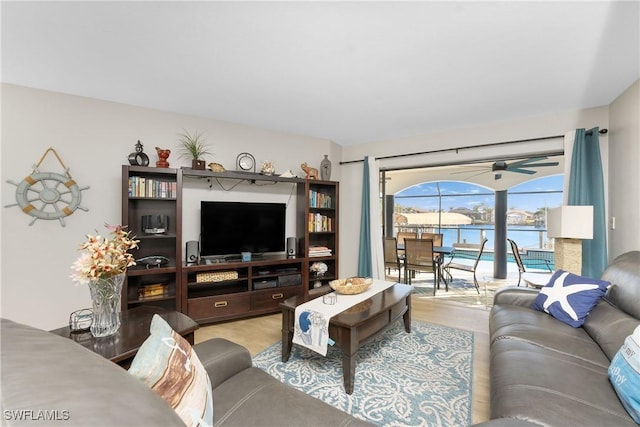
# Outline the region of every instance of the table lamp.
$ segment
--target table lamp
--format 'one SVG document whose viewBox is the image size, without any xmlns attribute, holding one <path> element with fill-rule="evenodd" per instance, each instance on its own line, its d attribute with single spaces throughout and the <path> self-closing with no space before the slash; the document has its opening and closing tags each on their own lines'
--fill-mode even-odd
<svg viewBox="0 0 640 427">
<path fill-rule="evenodd" d="M 554 262 L 556 270 L 561 269 L 576 274 L 581 275 L 582 265 L 582 239 L 593 239 L 593 206 L 561 206 L 561 207 L 548 210 L 547 219 L 547 237 L 555 239 L 554 246 Z"/>
</svg>

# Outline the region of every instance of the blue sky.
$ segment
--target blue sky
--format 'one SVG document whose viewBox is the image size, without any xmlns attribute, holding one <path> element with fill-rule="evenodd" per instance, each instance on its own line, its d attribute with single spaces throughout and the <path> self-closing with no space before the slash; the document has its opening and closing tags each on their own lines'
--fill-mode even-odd
<svg viewBox="0 0 640 427">
<path fill-rule="evenodd" d="M 452 208 L 465 207 L 471 209 L 476 205 L 483 204 L 493 208 L 494 198 L 491 190 L 464 182 L 441 181 L 424 183 L 413 186 L 396 194 L 396 204 L 399 205 L 420 208 L 426 210 L 438 210 L 438 197 L 430 197 L 405 199 L 404 196 L 420 196 L 429 195 L 433 196 L 438 194 L 438 184 L 442 195 L 442 210 L 446 211 Z M 562 201 L 563 175 L 555 175 L 531 180 L 509 189 L 508 207 L 534 212 L 540 208 L 546 207 L 550 208 L 560 206 Z M 510 193 L 525 192 L 549 191 L 558 189 L 561 193 L 535 194 L 518 195 Z"/>
</svg>

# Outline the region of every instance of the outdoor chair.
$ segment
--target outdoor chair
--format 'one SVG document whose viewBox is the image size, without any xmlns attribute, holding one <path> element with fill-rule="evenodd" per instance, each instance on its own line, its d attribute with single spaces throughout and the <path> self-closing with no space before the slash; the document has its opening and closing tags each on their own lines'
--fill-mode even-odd
<svg viewBox="0 0 640 427">
<path fill-rule="evenodd" d="M 439 233 L 421 233 L 420 238 L 423 239 L 429 239 L 433 240 L 433 246 L 442 246 L 443 236 L 443 234 Z"/>
<path fill-rule="evenodd" d="M 405 270 L 405 283 L 411 284 L 412 276 L 414 272 L 422 272 L 433 273 L 434 283 L 434 296 L 436 292 L 436 287 L 439 287 L 439 279 L 438 268 L 434 259 L 433 244 L 433 240 L 429 239 L 414 239 L 406 238 L 404 242 L 405 250 L 404 264 Z M 448 292 L 448 284 L 447 289 Z"/>
<path fill-rule="evenodd" d="M 507 239 L 511 247 L 514 259 L 518 267 L 519 277 L 518 281 L 517 286 L 519 286 L 522 279 L 522 274 L 526 272 L 526 268 L 522 258 L 522 254 L 521 254 L 517 244 L 513 239 Z M 534 262 L 539 261 L 544 262 L 546 268 L 549 272 L 553 272 L 548 260 L 534 260 Z"/>
<path fill-rule="evenodd" d="M 507 240 L 510 244 L 513 256 L 517 265 L 518 269 L 519 276 L 517 286 L 519 286 L 522 278 L 522 274 L 526 271 L 522 259 L 520 255 L 519 249 L 515 241 L 512 240 L 507 238 Z"/>
<path fill-rule="evenodd" d="M 402 281 L 401 280 L 401 264 L 399 256 L 398 257 L 397 241 L 395 237 L 385 237 L 383 241 L 384 253 L 384 265 L 390 275 L 390 271 L 392 268 L 398 270 L 398 282 Z"/>
<path fill-rule="evenodd" d="M 443 244 L 443 233 L 421 233 L 420 238 L 423 239 L 429 239 L 433 240 L 433 247 L 441 247 Z M 441 271 L 444 259 L 443 255 L 434 251 L 434 259 L 436 263 L 441 278 L 442 276 Z M 446 277 L 445 280 L 446 283 Z"/>
<path fill-rule="evenodd" d="M 404 258 L 404 243 L 406 238 L 417 239 L 418 237 L 418 233 L 416 232 L 404 232 L 400 231 L 402 232 L 398 232 L 396 236 L 398 248 L 398 254 L 400 258 L 401 262 Z"/>
<path fill-rule="evenodd" d="M 404 245 L 404 242 L 405 238 L 417 239 L 419 237 L 418 236 L 417 232 L 413 232 L 399 231 L 396 236 L 398 246 L 399 245 Z"/>
<path fill-rule="evenodd" d="M 456 255 L 455 251 L 450 261 L 444 268 L 445 272 L 452 278 L 451 270 L 459 270 L 473 273 L 474 284 L 479 295 L 480 294 L 478 281 L 477 278 L 477 267 L 480 260 L 486 243 L 488 239 L 484 238 L 482 242 L 478 245 L 467 245 L 467 247 L 473 246 L 477 248 L 477 255 L 473 264 L 467 264 L 454 262 Z"/>
</svg>

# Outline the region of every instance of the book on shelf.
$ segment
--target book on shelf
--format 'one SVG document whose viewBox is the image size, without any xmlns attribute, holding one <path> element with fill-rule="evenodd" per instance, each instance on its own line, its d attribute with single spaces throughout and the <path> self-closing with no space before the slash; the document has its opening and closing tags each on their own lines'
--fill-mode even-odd
<svg viewBox="0 0 640 427">
<path fill-rule="evenodd" d="M 138 299 L 142 300 L 150 298 L 156 298 L 166 296 L 168 295 L 168 284 L 158 283 L 157 284 L 153 284 L 141 286 L 138 290 Z"/>
<path fill-rule="evenodd" d="M 308 231 L 313 232 L 329 232 L 333 231 L 333 220 L 331 217 L 317 213 L 310 213 L 308 220 Z"/>
<path fill-rule="evenodd" d="M 131 197 L 167 198 L 174 198 L 177 193 L 177 183 L 174 181 L 160 180 L 146 177 L 134 176 L 130 176 L 128 182 L 128 195 Z"/>
<path fill-rule="evenodd" d="M 329 248 L 325 246 L 310 246 L 309 249 L 309 257 L 314 257 L 331 256 L 333 251 Z"/>
<path fill-rule="evenodd" d="M 311 208 L 333 208 L 333 199 L 331 195 L 325 193 L 321 193 L 312 189 L 309 192 L 309 202 Z"/>
</svg>

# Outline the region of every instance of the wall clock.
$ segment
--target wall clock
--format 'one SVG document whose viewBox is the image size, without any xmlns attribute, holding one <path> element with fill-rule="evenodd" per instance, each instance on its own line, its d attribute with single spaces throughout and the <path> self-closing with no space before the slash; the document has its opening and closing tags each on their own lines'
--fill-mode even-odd
<svg viewBox="0 0 640 427">
<path fill-rule="evenodd" d="M 67 167 L 62 162 L 60 158 L 53 148 L 49 148 L 42 157 L 31 173 L 18 183 L 10 180 L 5 181 L 16 186 L 16 203 L 4 206 L 6 207 L 19 206 L 24 213 L 34 218 L 29 225 L 33 225 L 37 219 L 50 220 L 58 219 L 63 227 L 65 226 L 64 218 L 74 213 L 77 208 L 88 212 L 88 209 L 81 206 L 82 193 L 80 192 L 90 187 L 80 187 L 72 178 Z M 64 169 L 64 175 L 52 172 L 40 172 L 38 168 L 49 152 L 53 152 Z"/>
<path fill-rule="evenodd" d="M 236 161 L 236 170 L 239 171 L 245 171 L 243 172 L 251 171 L 255 173 L 255 168 L 256 166 L 255 161 L 255 157 L 249 153 L 243 152 L 238 155 Z"/>
</svg>

